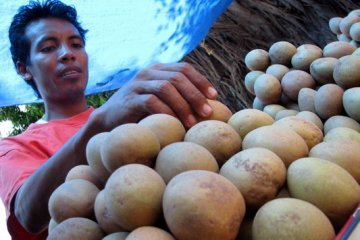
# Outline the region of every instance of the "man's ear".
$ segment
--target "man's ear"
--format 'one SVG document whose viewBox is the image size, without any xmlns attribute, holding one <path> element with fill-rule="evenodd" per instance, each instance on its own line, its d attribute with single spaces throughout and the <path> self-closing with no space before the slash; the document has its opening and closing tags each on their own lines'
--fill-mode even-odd
<svg viewBox="0 0 360 240">
<path fill-rule="evenodd" d="M 17 61 L 16 66 L 17 72 L 22 76 L 25 81 L 28 81 L 32 80 L 32 76 L 30 72 L 28 70 L 27 71 L 26 64 L 22 63 L 24 62 Z"/>
</svg>

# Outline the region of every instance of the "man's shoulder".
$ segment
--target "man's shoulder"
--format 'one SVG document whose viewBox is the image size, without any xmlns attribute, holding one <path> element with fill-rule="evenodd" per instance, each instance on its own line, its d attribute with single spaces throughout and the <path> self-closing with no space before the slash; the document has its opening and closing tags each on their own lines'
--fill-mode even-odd
<svg viewBox="0 0 360 240">
<path fill-rule="evenodd" d="M 20 151 L 27 151 L 32 148 L 37 146 L 39 148 L 47 145 L 51 145 L 52 139 L 56 139 L 60 138 L 61 139 L 63 135 L 67 135 L 67 132 L 72 130 L 60 126 L 57 124 L 50 123 L 41 123 L 43 124 L 34 123 L 30 124 L 26 130 L 21 133 L 17 135 L 7 137 L 0 140 L 0 156 L 1 156 L 13 150 Z"/>
<path fill-rule="evenodd" d="M 82 113 L 68 119 L 55 120 L 44 123 L 33 123 L 29 125 L 27 129 L 23 132 L 17 135 L 4 138 L 0 140 L 0 156 L 6 152 L 12 149 L 27 149 L 31 146 L 43 146 L 52 145 L 57 146 L 62 144 L 78 131 L 87 120 L 89 116 L 94 109 L 90 107 L 88 110 Z"/>
<path fill-rule="evenodd" d="M 14 149 L 18 149 L 16 150 L 22 149 L 25 145 L 26 147 L 26 142 L 30 140 L 31 138 L 36 139 L 36 136 L 32 136 L 31 132 L 29 131 L 30 125 L 28 129 L 27 129 L 23 132 L 17 135 L 5 137 L 0 140 L 0 156 L 4 155 L 6 153 Z"/>
</svg>

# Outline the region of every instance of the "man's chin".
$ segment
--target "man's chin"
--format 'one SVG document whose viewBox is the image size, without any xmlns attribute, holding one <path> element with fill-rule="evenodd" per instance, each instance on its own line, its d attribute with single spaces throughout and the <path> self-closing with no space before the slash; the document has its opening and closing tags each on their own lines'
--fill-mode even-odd
<svg viewBox="0 0 360 240">
<path fill-rule="evenodd" d="M 79 90 L 73 89 L 68 91 L 67 91 L 62 94 L 60 93 L 58 93 L 56 99 L 53 98 L 53 102 L 54 100 L 62 104 L 70 103 L 73 104 L 79 101 L 83 101 L 85 98 L 85 94 L 83 90 L 77 89 Z"/>
</svg>

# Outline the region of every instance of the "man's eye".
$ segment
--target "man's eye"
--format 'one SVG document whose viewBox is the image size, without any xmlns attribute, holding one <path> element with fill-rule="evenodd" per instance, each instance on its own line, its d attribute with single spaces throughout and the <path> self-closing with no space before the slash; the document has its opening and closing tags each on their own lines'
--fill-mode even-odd
<svg viewBox="0 0 360 240">
<path fill-rule="evenodd" d="M 73 47 L 78 49 L 83 48 L 83 44 L 79 43 L 73 43 L 72 45 Z"/>
<path fill-rule="evenodd" d="M 55 46 L 48 46 L 43 48 L 42 47 L 41 52 L 46 53 L 48 53 L 54 50 L 55 48 Z"/>
</svg>

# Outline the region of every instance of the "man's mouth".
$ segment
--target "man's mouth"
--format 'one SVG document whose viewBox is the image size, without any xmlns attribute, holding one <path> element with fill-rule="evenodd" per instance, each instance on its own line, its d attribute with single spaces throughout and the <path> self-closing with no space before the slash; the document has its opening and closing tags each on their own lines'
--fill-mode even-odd
<svg viewBox="0 0 360 240">
<path fill-rule="evenodd" d="M 62 76 L 64 77 L 76 74 L 80 73 L 76 71 L 69 71 L 64 73 L 63 74 Z"/>
<path fill-rule="evenodd" d="M 76 77 L 80 75 L 82 71 L 79 67 L 73 66 L 69 66 L 71 67 L 67 67 L 60 71 L 59 76 L 64 77 Z"/>
</svg>

